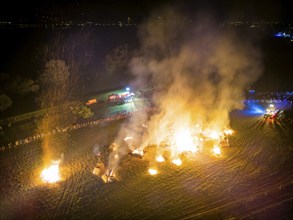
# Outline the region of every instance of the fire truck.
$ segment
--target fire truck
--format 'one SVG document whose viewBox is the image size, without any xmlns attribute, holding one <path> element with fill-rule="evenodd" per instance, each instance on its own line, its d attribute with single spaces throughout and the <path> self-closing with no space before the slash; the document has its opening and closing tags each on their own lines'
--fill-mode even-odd
<svg viewBox="0 0 293 220">
<path fill-rule="evenodd" d="M 283 111 L 281 111 L 275 108 L 276 107 L 272 104 L 271 103 L 267 109 L 266 108 L 266 113 L 264 114 L 264 118 L 267 119 L 267 118 L 272 119 L 280 119 L 282 116 Z"/>
<path fill-rule="evenodd" d="M 118 94 L 112 94 L 108 96 L 107 101 L 109 104 L 114 105 L 120 104 L 124 104 L 124 99 Z"/>
</svg>

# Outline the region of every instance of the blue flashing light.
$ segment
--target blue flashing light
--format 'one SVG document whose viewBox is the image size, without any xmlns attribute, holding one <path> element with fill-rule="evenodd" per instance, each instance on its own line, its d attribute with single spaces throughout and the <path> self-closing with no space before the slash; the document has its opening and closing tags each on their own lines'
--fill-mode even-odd
<svg viewBox="0 0 293 220">
<path fill-rule="evenodd" d="M 257 114 L 264 114 L 265 112 L 265 110 L 259 107 L 253 107 L 255 108 L 251 109 L 251 113 L 256 115 Z"/>
<path fill-rule="evenodd" d="M 128 87 L 126 87 L 126 91 L 130 91 L 130 88 Z"/>
<path fill-rule="evenodd" d="M 246 109 L 243 111 L 248 115 L 260 115 L 265 113 L 266 111 L 264 107 L 257 103 L 249 102 L 250 103 L 246 103 Z"/>
<path fill-rule="evenodd" d="M 273 35 L 276 37 L 281 37 L 285 38 L 289 38 L 292 36 L 289 34 L 284 33 L 286 32 L 279 32 Z"/>
<path fill-rule="evenodd" d="M 277 37 L 283 37 L 283 33 L 281 32 L 276 33 L 274 36 Z"/>
</svg>

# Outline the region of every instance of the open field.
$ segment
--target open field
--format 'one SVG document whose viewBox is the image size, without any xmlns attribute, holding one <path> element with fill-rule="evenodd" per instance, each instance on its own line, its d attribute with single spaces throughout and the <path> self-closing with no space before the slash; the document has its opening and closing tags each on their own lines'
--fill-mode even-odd
<svg viewBox="0 0 293 220">
<path fill-rule="evenodd" d="M 146 158 L 142 159 L 127 156 L 121 161 L 119 171 L 120 180 L 110 184 L 104 184 L 99 177 L 91 174 L 97 160 L 93 153 L 93 148 L 96 143 L 103 147 L 103 161 L 107 158 L 108 147 L 114 140 L 123 121 L 117 121 L 99 126 L 83 128 L 66 133 L 61 133 L 53 137 L 52 151 L 57 155 L 64 152 L 64 161 L 61 166 L 62 181 L 51 186 L 41 183 L 38 177 L 43 164 L 43 153 L 41 142 L 35 142 L 4 152 L 0 154 L 1 168 L 0 209 L 1 219 L 34 219 L 38 218 L 47 219 L 75 218 L 84 219 L 94 218 L 103 219 L 216 219 L 237 219 L 241 218 L 258 219 L 293 219 L 293 155 L 292 124 L 264 121 L 261 116 L 248 116 L 240 112 L 236 112 L 231 115 L 231 124 L 236 133 L 231 140 L 231 147 L 223 149 L 223 155 L 217 159 L 206 151 L 199 153 L 184 161 L 182 166 L 178 167 L 168 162 L 158 164 L 159 174 L 155 176 L 149 176 L 147 170 L 149 163 Z"/>
</svg>

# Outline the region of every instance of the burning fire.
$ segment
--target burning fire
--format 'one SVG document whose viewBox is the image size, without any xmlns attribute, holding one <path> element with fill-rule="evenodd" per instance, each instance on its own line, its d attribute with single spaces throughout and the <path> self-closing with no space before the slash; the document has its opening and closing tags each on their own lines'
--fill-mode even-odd
<svg viewBox="0 0 293 220">
<path fill-rule="evenodd" d="M 226 129 L 222 132 L 226 135 L 232 135 L 233 134 L 233 130 L 229 129 Z"/>
<path fill-rule="evenodd" d="M 148 171 L 150 175 L 155 175 L 159 172 L 157 170 L 153 168 L 149 168 L 149 170 Z"/>
<path fill-rule="evenodd" d="M 112 145 L 108 148 L 112 151 L 113 151 L 113 152 L 118 150 L 118 145 L 115 143 L 111 144 Z"/>
<path fill-rule="evenodd" d="M 218 140 L 220 137 L 220 133 L 216 131 L 212 131 L 210 132 L 209 132 L 207 136 L 212 139 L 214 140 Z"/>
<path fill-rule="evenodd" d="M 134 139 L 130 136 L 128 136 L 124 138 L 124 141 L 130 140 Z"/>
<path fill-rule="evenodd" d="M 190 130 L 191 129 L 182 129 L 178 131 L 177 131 L 174 136 L 175 140 L 175 145 L 176 151 L 177 153 L 181 153 L 185 151 L 195 153 L 197 150 L 193 142 L 192 136 Z"/>
<path fill-rule="evenodd" d="M 162 162 L 166 161 L 165 160 L 163 156 L 162 155 L 158 155 L 160 156 L 157 156 L 156 161 L 161 163 Z"/>
<path fill-rule="evenodd" d="M 59 172 L 59 165 L 60 161 L 59 160 L 57 161 L 52 161 L 51 165 L 47 168 L 43 169 L 41 173 L 41 178 L 44 182 L 51 183 L 55 183 L 61 180 L 61 178 Z"/>
<path fill-rule="evenodd" d="M 165 132 L 165 131 L 156 136 L 160 137 L 158 143 L 161 143 L 157 146 L 159 147 L 158 152 L 159 152 L 154 159 L 160 164 L 166 160 L 161 153 L 162 150 L 170 152 L 170 162 L 177 166 L 181 166 L 183 162 L 180 158 L 182 154 L 192 154 L 196 153 L 204 147 L 206 142 L 210 143 L 211 142 L 213 143 L 213 147 L 211 150 L 212 154 L 218 157 L 222 154 L 221 149 L 222 144 L 224 140 L 228 142 L 228 136 L 231 136 L 233 134 L 233 130 L 229 129 L 213 128 L 205 128 L 198 124 L 194 126 L 183 126 L 179 125 L 178 127 L 173 126 Z M 144 150 L 142 146 L 136 149 L 132 149 L 132 154 L 140 156 L 144 156 Z M 136 146 L 130 144 L 134 139 L 130 136 L 126 136 L 123 140 L 127 142 L 129 149 Z M 151 175 L 158 175 L 158 169 L 153 167 L 148 169 L 148 173 Z M 114 158 L 118 159 L 117 153 Z M 115 144 L 115 148 L 119 147 Z"/>
<path fill-rule="evenodd" d="M 221 150 L 219 146 L 218 145 L 214 145 L 214 146 L 213 150 L 212 150 L 214 154 L 218 156 L 221 155 Z"/>
<path fill-rule="evenodd" d="M 137 149 L 136 149 L 132 151 L 132 154 L 134 154 L 138 155 L 143 156 L 144 154 L 143 150 Z"/>
<path fill-rule="evenodd" d="M 178 166 L 180 166 L 182 163 L 181 159 L 177 158 L 176 158 L 172 160 L 172 163 Z"/>
</svg>

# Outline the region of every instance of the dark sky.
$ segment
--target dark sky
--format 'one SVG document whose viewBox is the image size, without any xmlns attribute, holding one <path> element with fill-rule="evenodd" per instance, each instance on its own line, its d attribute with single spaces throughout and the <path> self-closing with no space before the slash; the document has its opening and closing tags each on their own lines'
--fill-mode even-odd
<svg viewBox="0 0 293 220">
<path fill-rule="evenodd" d="M 53 13 L 72 18 L 77 20 L 90 18 L 100 20 L 117 21 L 122 20 L 126 21 L 127 17 L 131 17 L 134 21 L 138 23 L 149 15 L 154 10 L 166 5 L 174 5 L 177 7 L 184 8 L 191 16 L 198 11 L 206 11 L 211 13 L 221 21 L 225 20 L 278 21 L 293 21 L 293 14 L 291 11 L 290 0 L 193 0 L 133 0 L 98 0 L 94 1 L 84 0 L 76 0 L 72 1 L 56 0 L 42 1 L 30 0 L 17 2 L 16 0 L 12 0 L 1 4 L 0 11 L 0 20 L 9 20 L 14 17 L 16 21 L 32 21 L 36 20 L 36 14 L 41 15 Z M 271 88 L 279 83 L 282 88 L 281 83 L 292 84 L 292 47 L 288 47 L 287 42 L 282 46 L 275 48 L 265 48 L 266 54 L 269 54 L 265 58 L 268 65 L 262 81 L 265 86 L 268 81 L 273 84 Z M 0 65 L 17 67 L 19 66 L 13 64 L 14 60 L 21 60 L 25 63 L 28 63 L 26 59 L 22 59 L 20 55 L 25 54 L 28 48 L 32 47 L 28 42 L 34 43 L 35 36 L 39 37 L 39 35 L 28 35 L 21 38 L 16 34 L 12 40 L 10 35 L 2 37 L 2 44 L 0 56 L 1 60 Z M 15 48 L 16 53 L 10 48 Z M 7 66 L 7 72 L 12 72 L 10 71 Z M 22 53 L 18 52 L 21 50 L 25 51 Z M 27 54 L 22 56 L 29 57 Z M 16 45 L 14 41 L 19 42 Z"/>
<path fill-rule="evenodd" d="M 210 11 L 218 17 L 222 19 L 229 19 L 262 20 L 270 20 L 293 21 L 293 13 L 291 13 L 290 0 L 183 0 L 163 0 L 159 1 L 153 0 L 98 0 L 94 1 L 84 0 L 66 1 L 62 0 L 38 1 L 29 0 L 27 1 L 9 1 L 2 5 L 0 11 L 1 12 L 0 17 L 12 17 L 32 19 L 36 14 L 44 14 L 54 12 L 64 15 L 76 17 L 88 15 L 93 18 L 100 19 L 114 19 L 115 17 L 128 16 L 140 19 L 146 17 L 152 10 L 164 5 L 174 5 L 185 8 L 191 12 L 201 9 Z"/>
</svg>

